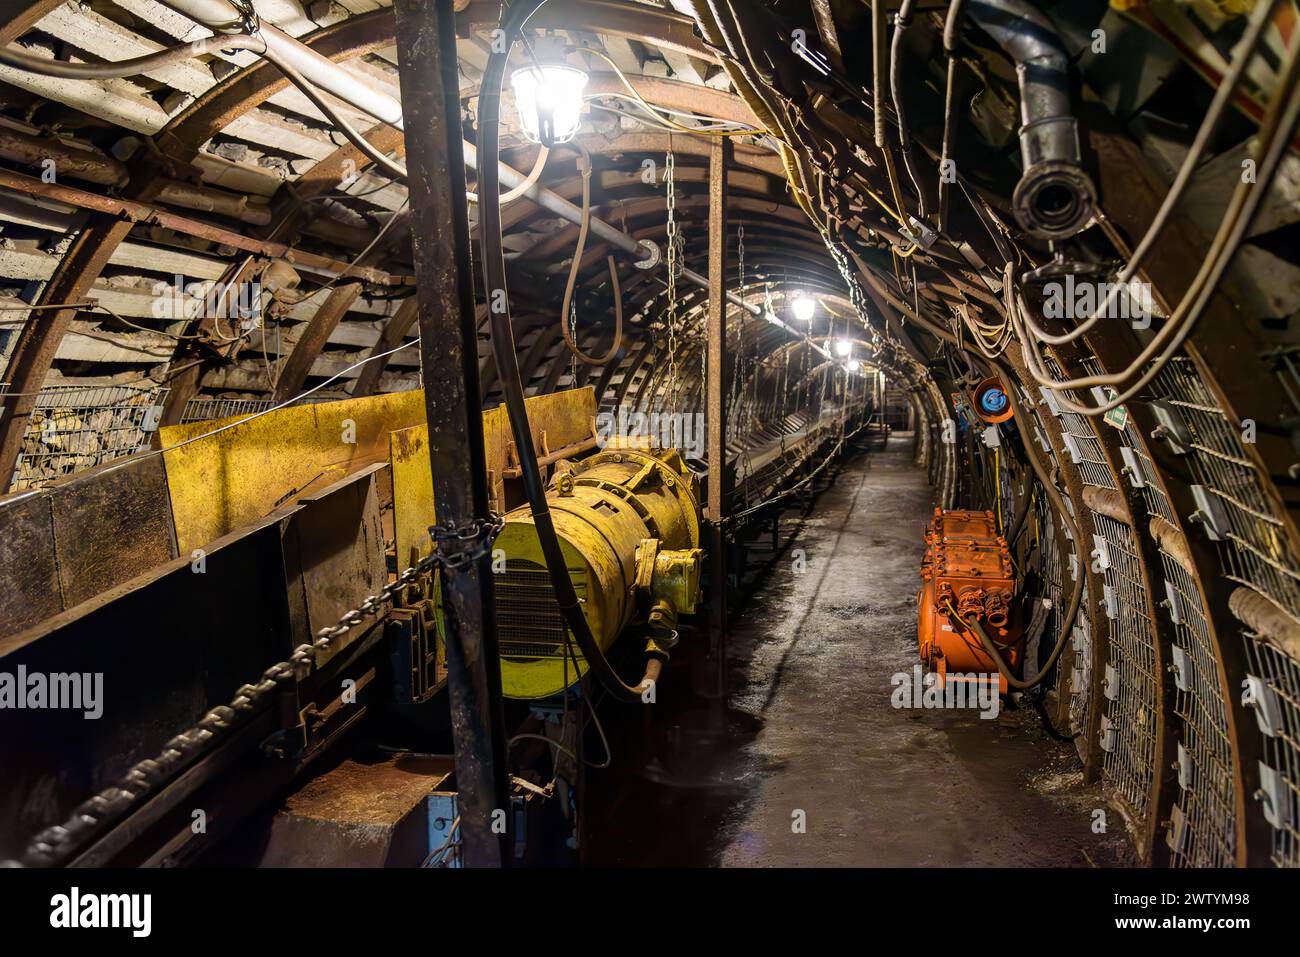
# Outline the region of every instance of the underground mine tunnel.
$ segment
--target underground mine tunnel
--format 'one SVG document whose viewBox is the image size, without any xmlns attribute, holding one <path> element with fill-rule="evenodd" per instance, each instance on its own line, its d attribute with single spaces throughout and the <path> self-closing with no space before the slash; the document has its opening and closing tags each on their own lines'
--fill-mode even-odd
<svg viewBox="0 0 1300 957">
<path fill-rule="evenodd" d="M 65 867 L 278 868 L 986 867 L 1278 869 L 1300 866 L 1300 144 L 1300 14 L 1295 0 L 511 0 L 19 0 L 0 27 L 0 858 L 31 882 Z"/>
</svg>

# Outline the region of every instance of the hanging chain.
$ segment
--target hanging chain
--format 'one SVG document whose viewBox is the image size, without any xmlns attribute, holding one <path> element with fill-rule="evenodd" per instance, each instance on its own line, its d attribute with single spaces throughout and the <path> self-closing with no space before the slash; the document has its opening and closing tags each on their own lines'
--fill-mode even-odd
<svg viewBox="0 0 1300 957">
<path fill-rule="evenodd" d="M 570 303 L 570 310 L 567 319 L 569 323 L 569 339 L 574 343 L 578 343 L 577 332 L 577 316 L 576 293 Z M 578 388 L 578 354 L 577 349 L 569 349 L 571 383 L 570 388 Z"/>
<path fill-rule="evenodd" d="M 667 223 L 666 227 L 667 285 L 667 322 L 669 367 L 667 389 L 668 400 L 674 404 L 677 390 L 677 371 L 676 366 L 678 321 L 677 312 L 677 294 L 676 283 L 679 270 L 678 245 L 679 232 L 675 219 L 675 159 L 671 148 L 666 155 L 664 179 L 666 190 Z"/>
<path fill-rule="evenodd" d="M 170 738 L 155 757 L 138 761 L 116 784 L 105 788 L 75 808 L 64 823 L 50 826 L 32 838 L 25 851 L 23 862 L 46 867 L 67 859 L 106 823 L 120 818 L 194 759 L 245 716 L 255 711 L 284 684 L 307 677 L 317 663 L 317 653 L 328 649 L 334 641 L 369 617 L 379 616 L 401 590 L 437 567 L 454 574 L 489 554 L 503 524 L 503 518 L 494 514 L 489 520 L 475 519 L 461 525 L 433 525 L 429 530 L 435 546 L 429 555 L 401 573 L 396 579 L 340 617 L 335 625 L 320 628 L 313 643 L 300 645 L 288 659 L 269 666 L 254 683 L 239 686 L 229 704 L 213 707 L 192 727 Z"/>
</svg>

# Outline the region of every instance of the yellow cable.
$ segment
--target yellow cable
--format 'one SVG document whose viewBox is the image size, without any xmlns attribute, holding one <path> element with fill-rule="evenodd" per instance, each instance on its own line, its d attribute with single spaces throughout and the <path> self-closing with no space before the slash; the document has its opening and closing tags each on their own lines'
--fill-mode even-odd
<svg viewBox="0 0 1300 957">
<path fill-rule="evenodd" d="M 1003 530 L 1002 508 L 1000 480 L 1000 449 L 994 448 L 995 474 L 995 495 L 997 502 L 997 527 L 1000 535 Z"/>
<path fill-rule="evenodd" d="M 584 48 L 584 52 L 596 55 L 609 64 L 637 103 L 662 122 L 682 132 L 699 135 L 718 137 L 743 136 L 747 135 L 756 136 L 768 134 L 767 130 L 760 128 L 755 129 L 719 130 L 704 130 L 678 123 L 670 117 L 662 113 L 646 101 L 635 88 L 623 71 L 614 60 L 602 51 L 592 48 Z"/>
</svg>

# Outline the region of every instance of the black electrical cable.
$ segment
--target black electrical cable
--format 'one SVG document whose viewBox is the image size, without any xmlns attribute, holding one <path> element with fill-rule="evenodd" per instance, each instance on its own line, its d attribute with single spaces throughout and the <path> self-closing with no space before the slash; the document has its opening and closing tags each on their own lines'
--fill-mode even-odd
<svg viewBox="0 0 1300 957">
<path fill-rule="evenodd" d="M 499 27 L 504 43 L 495 44 L 483 71 L 479 103 L 478 154 L 481 158 L 478 189 L 482 256 L 492 349 L 498 369 L 534 525 L 560 611 L 595 677 L 616 699 L 635 704 L 654 684 L 663 663 L 653 658 L 648 662 L 646 674 L 636 686 L 629 686 L 617 675 L 591 632 L 571 580 L 549 509 L 532 438 L 510 316 L 502 238 L 498 163 L 492 161 L 499 153 L 499 124 L 501 92 L 507 61 L 524 25 L 545 0 L 518 0 L 503 11 Z"/>
<path fill-rule="evenodd" d="M 928 214 L 926 197 L 916 172 L 909 126 L 902 98 L 902 40 L 910 24 L 915 0 L 903 0 L 896 17 L 894 32 L 891 39 L 889 67 L 889 85 L 899 133 L 899 149 L 908 175 L 918 199 L 918 218 L 925 219 Z"/>
</svg>

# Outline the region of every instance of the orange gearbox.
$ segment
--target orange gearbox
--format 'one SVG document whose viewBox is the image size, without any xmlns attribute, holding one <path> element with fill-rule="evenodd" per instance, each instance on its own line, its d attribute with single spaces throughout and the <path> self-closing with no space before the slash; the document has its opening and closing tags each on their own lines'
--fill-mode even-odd
<svg viewBox="0 0 1300 957">
<path fill-rule="evenodd" d="M 987 680 L 986 676 L 997 673 L 997 666 L 981 646 L 977 636 L 952 624 L 952 608 L 964 619 L 978 617 L 986 633 L 1015 673 L 1020 670 L 1023 653 L 1023 635 L 1013 603 L 1016 585 L 1007 541 L 999 534 L 992 511 L 936 510 L 925 534 L 927 547 L 921 571 L 922 586 L 918 596 L 918 638 L 920 658 L 937 675 L 942 686 L 949 678 L 963 680 Z M 998 673 L 1000 692 L 1007 692 L 1007 681 Z"/>
</svg>

